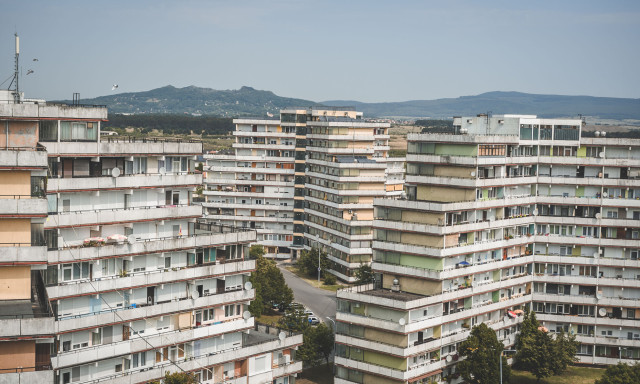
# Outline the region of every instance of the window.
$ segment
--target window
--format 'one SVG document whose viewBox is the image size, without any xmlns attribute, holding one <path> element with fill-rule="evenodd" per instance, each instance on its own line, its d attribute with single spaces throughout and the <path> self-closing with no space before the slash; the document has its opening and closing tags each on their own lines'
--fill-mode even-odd
<svg viewBox="0 0 640 384">
<path fill-rule="evenodd" d="M 89 122 L 76 122 L 62 121 L 60 124 L 60 130 L 61 132 L 60 137 L 61 141 L 97 141 L 97 123 Z"/>
<path fill-rule="evenodd" d="M 132 358 L 133 364 L 133 368 L 136 368 L 140 366 L 145 366 L 146 364 L 146 352 L 140 352 L 142 353 L 137 353 L 133 354 Z"/>
<path fill-rule="evenodd" d="M 255 371 L 256 373 L 263 372 L 267 369 L 266 364 L 266 356 L 262 356 L 260 357 L 256 357 L 255 360 Z"/>
</svg>

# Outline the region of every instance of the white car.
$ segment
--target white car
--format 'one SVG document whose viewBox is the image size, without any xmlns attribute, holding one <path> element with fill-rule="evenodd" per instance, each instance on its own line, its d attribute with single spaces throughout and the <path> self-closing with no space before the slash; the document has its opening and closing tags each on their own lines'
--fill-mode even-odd
<svg viewBox="0 0 640 384">
<path fill-rule="evenodd" d="M 320 322 L 319 319 L 315 315 L 309 315 L 308 318 L 309 324 L 314 325 L 320 324 L 318 323 Z"/>
</svg>

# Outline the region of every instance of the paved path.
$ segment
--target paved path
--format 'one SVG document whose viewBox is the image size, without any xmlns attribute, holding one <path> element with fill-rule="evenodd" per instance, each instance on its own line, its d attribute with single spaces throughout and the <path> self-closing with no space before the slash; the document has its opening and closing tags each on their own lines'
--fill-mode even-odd
<svg viewBox="0 0 640 384">
<path fill-rule="evenodd" d="M 279 263 L 278 266 L 281 270 L 288 286 L 293 290 L 295 301 L 301 303 L 313 311 L 314 314 L 320 318 L 323 322 L 327 322 L 335 328 L 334 322 L 336 313 L 336 293 L 331 291 L 315 288 L 291 272 L 284 268 L 287 264 Z"/>
</svg>

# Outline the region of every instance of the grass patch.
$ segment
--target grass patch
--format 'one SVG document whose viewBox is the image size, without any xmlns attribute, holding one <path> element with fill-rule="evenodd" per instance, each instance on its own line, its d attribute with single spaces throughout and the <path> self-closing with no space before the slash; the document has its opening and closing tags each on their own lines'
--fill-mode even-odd
<svg viewBox="0 0 640 384">
<path fill-rule="evenodd" d="M 318 366 L 306 369 L 301 372 L 299 376 L 296 380 L 296 384 L 333 384 L 333 364 L 328 365 L 324 364 Z"/>
<path fill-rule="evenodd" d="M 570 366 L 564 374 L 543 379 L 539 383 L 531 373 L 522 371 L 512 370 L 510 382 L 512 384 L 592 384 L 604 374 L 604 369 L 600 368 L 585 367 L 579 366 Z"/>
<path fill-rule="evenodd" d="M 318 282 L 317 279 L 310 278 L 309 276 L 305 274 L 301 271 L 295 266 L 286 266 L 285 268 L 309 284 L 317 288 L 323 289 L 329 291 L 335 292 L 339 289 L 346 287 L 340 284 L 330 285 L 324 285 L 323 281 Z"/>
<path fill-rule="evenodd" d="M 279 312 L 271 309 L 265 309 L 262 315 L 258 318 L 256 318 L 256 321 L 264 324 L 273 325 L 277 325 L 279 321 L 283 316 L 284 315 Z"/>
</svg>

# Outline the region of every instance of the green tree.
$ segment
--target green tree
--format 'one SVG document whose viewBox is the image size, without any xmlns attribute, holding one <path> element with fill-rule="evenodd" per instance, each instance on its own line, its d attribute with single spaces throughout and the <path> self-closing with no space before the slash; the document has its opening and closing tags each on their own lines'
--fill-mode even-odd
<svg viewBox="0 0 640 384">
<path fill-rule="evenodd" d="M 335 275 L 330 274 L 326 274 L 326 275 L 324 278 L 324 285 L 335 285 L 337 281 Z"/>
<path fill-rule="evenodd" d="M 320 252 L 319 249 L 315 247 L 308 251 L 306 250 L 302 251 L 297 263 L 298 267 L 302 272 L 311 277 L 316 277 L 318 272 L 318 253 L 320 253 L 320 263 L 321 273 L 324 274 L 324 271 L 329 268 L 329 263 L 326 252 Z"/>
<path fill-rule="evenodd" d="M 198 383 L 194 375 L 186 372 L 174 372 L 176 373 L 167 372 L 162 382 L 164 384 L 194 384 Z M 154 381 L 150 383 L 156 384 L 160 384 L 160 381 Z"/>
<path fill-rule="evenodd" d="M 250 247 L 249 254 L 249 258 L 252 259 L 258 259 L 264 256 L 265 252 L 266 253 L 263 246 L 258 244 L 255 244 Z"/>
<path fill-rule="evenodd" d="M 292 305 L 286 309 L 283 317 L 279 319 L 279 325 L 283 328 L 293 331 L 303 331 L 310 327 L 308 320 L 308 315 L 304 313 L 304 308 L 300 305 Z"/>
<path fill-rule="evenodd" d="M 474 326 L 468 338 L 461 343 L 459 351 L 461 356 L 467 358 L 457 363 L 457 370 L 461 375 L 465 381 L 471 384 L 498 384 L 500 376 L 500 359 L 502 359 L 502 368 L 503 382 L 509 381 L 511 371 L 505 356 L 500 357 L 504 348 L 504 344 L 498 341 L 495 331 L 482 322 L 480 325 Z"/>
<path fill-rule="evenodd" d="M 576 361 L 576 357 L 577 349 L 579 344 L 576 340 L 575 335 L 567 335 L 563 332 L 561 332 L 556 334 L 552 344 L 552 357 L 549 359 L 551 364 L 551 369 L 554 375 L 559 375 L 566 371 L 568 366 Z"/>
<path fill-rule="evenodd" d="M 624 363 L 619 363 L 617 364 L 608 366 L 601 378 L 595 381 L 595 384 L 617 384 L 640 383 L 640 364 L 636 364 L 632 366 Z"/>
<path fill-rule="evenodd" d="M 263 257 L 264 249 L 260 246 L 251 246 L 249 258 L 256 260 L 256 269 L 251 275 L 250 279 L 256 291 L 256 299 L 249 305 L 249 310 L 253 316 L 260 317 L 264 311 L 265 307 L 270 307 L 276 305 L 282 308 L 289 306 L 293 300 L 293 291 L 287 285 L 281 272 L 274 261 Z"/>
<path fill-rule="evenodd" d="M 520 333 L 515 344 L 517 352 L 514 358 L 514 367 L 530 372 L 537 378 L 538 382 L 543 378 L 563 373 L 569 364 L 574 362 L 578 344 L 573 335 L 568 336 L 561 332 L 554 338 L 545 330 L 542 328 L 537 320 L 534 312 L 530 312 L 526 309 Z"/>
<path fill-rule="evenodd" d="M 371 266 L 366 264 L 361 264 L 359 268 L 356 269 L 355 274 L 356 280 L 355 284 L 360 285 L 372 283 L 374 280 L 374 275 Z"/>
<path fill-rule="evenodd" d="M 296 355 L 298 359 L 302 361 L 307 366 L 314 366 L 323 359 L 329 364 L 329 359 L 333 350 L 334 342 L 334 334 L 332 329 L 324 323 L 322 323 L 315 327 L 308 326 L 304 331 L 303 338 L 303 345 L 299 347 L 298 351 Z"/>
</svg>

